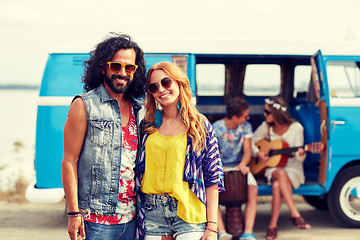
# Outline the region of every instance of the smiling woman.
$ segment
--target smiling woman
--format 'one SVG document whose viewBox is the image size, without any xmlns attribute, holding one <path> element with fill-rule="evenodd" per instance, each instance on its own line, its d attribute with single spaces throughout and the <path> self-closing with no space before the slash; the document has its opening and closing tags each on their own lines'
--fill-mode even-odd
<svg viewBox="0 0 360 240">
<path fill-rule="evenodd" d="M 190 83 L 184 72 L 176 64 L 169 62 L 161 62 L 150 67 L 147 77 L 147 88 L 149 92 L 146 97 L 145 105 L 146 111 L 142 127 L 143 138 L 140 157 L 137 164 L 138 172 L 136 181 L 140 190 L 138 194 L 140 224 L 140 233 L 146 237 L 150 235 L 155 239 L 163 239 L 165 235 L 170 239 L 200 239 L 213 240 L 217 239 L 217 226 L 218 192 L 224 190 L 222 165 L 220 161 L 216 137 L 211 125 L 203 115 L 198 112 L 192 102 Z M 154 203 L 166 202 L 165 206 L 160 210 Z M 174 222 L 170 227 L 167 223 L 168 217 Z M 162 211 L 168 212 L 169 216 L 163 217 Z"/>
</svg>

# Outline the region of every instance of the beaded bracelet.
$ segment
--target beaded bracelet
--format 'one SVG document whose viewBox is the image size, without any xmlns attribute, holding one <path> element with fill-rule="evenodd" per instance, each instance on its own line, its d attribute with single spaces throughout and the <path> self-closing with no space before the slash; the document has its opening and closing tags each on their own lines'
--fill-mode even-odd
<svg viewBox="0 0 360 240">
<path fill-rule="evenodd" d="M 206 229 L 212 232 L 217 233 L 219 232 L 216 230 L 214 230 L 208 227 L 206 227 Z"/>
<path fill-rule="evenodd" d="M 217 225 L 217 222 L 213 221 L 207 221 L 207 223 L 212 223 Z"/>
</svg>

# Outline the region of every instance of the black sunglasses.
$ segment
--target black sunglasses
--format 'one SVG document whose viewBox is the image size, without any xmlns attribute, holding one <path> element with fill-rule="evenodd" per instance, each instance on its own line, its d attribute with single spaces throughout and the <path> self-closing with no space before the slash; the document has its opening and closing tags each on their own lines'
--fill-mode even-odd
<svg viewBox="0 0 360 240">
<path fill-rule="evenodd" d="M 161 80 L 161 85 L 166 89 L 171 87 L 172 83 L 172 79 L 168 77 L 166 77 Z M 152 94 L 155 94 L 159 89 L 159 84 L 157 83 L 150 83 L 148 87 L 148 91 Z"/>
<path fill-rule="evenodd" d="M 266 109 L 264 109 L 265 116 L 266 115 L 270 115 L 271 113 L 272 112 Z"/>
</svg>

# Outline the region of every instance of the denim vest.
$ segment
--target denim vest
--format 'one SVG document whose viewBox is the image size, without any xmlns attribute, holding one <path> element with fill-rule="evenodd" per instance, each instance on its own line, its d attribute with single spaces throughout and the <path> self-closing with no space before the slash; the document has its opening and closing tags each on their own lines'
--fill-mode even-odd
<svg viewBox="0 0 360 240">
<path fill-rule="evenodd" d="M 92 213 L 110 215 L 114 215 L 117 207 L 119 190 L 122 141 L 122 130 L 120 110 L 119 105 L 117 100 L 110 97 L 102 83 L 100 86 L 86 93 L 80 94 L 74 98 L 81 97 L 85 104 L 87 124 L 87 130 L 78 162 L 78 203 L 80 209 L 88 209 Z M 138 113 L 141 107 L 136 101 L 131 100 L 131 104 L 134 110 L 136 121 L 138 125 Z M 138 146 L 141 141 L 138 139 Z M 140 135 L 138 129 L 138 137 Z"/>
</svg>

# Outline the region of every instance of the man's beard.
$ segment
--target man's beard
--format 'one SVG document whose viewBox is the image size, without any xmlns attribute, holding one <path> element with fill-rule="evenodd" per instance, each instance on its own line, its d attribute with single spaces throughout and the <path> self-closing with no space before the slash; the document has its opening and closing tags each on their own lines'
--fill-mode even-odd
<svg viewBox="0 0 360 240">
<path fill-rule="evenodd" d="M 105 75 L 105 82 L 109 87 L 110 89 L 116 93 L 120 93 L 121 94 L 125 92 L 130 84 L 130 76 L 126 76 L 124 77 L 119 75 L 113 74 L 111 77 L 111 78 L 107 75 Z M 124 84 L 116 84 L 116 79 L 126 80 Z"/>
</svg>

